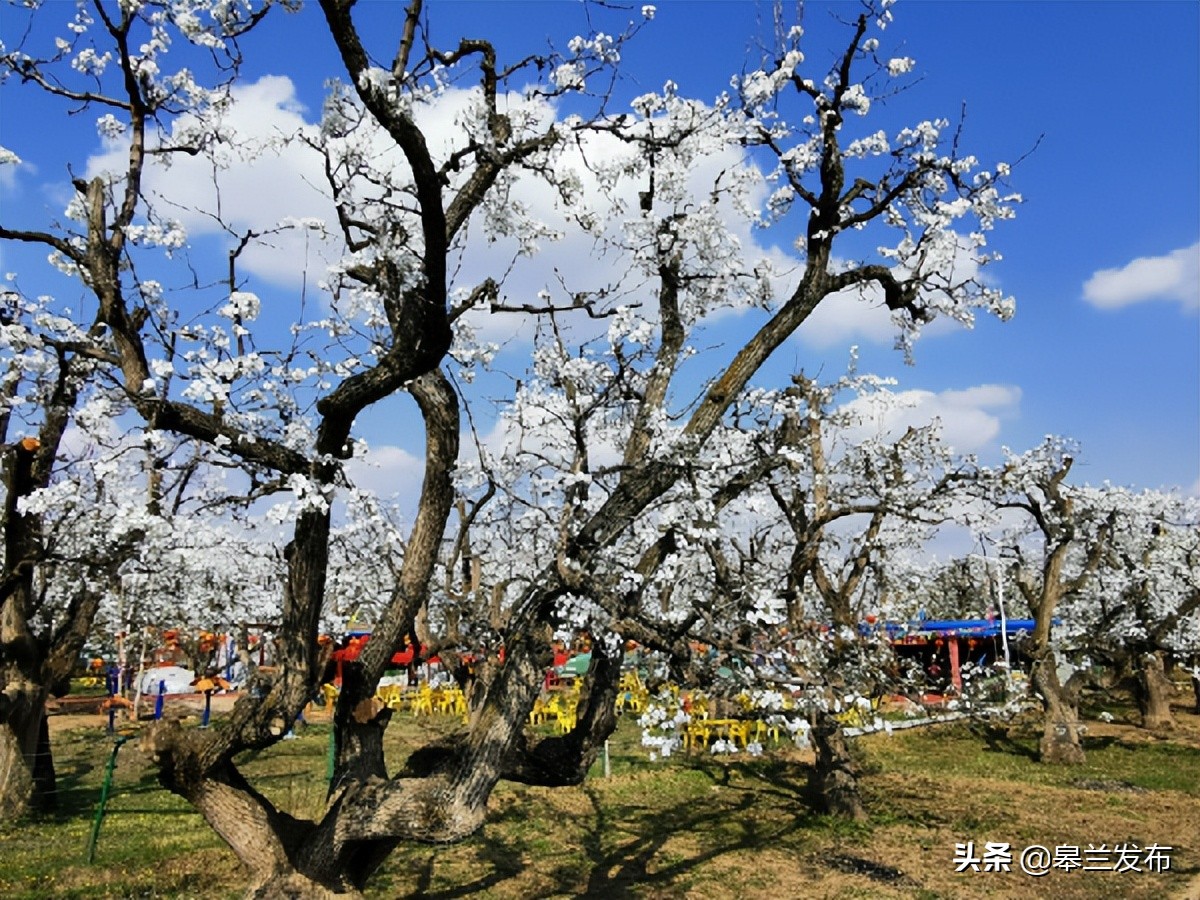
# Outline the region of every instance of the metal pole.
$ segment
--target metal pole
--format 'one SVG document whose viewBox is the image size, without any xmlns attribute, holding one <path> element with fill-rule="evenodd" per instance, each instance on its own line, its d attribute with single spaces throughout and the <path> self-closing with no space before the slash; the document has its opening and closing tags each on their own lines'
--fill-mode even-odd
<svg viewBox="0 0 1200 900">
<path fill-rule="evenodd" d="M 1003 592 L 1003 571 L 1001 567 L 1003 562 L 1001 558 L 994 559 L 986 555 L 986 547 L 983 555 L 972 554 L 972 557 L 982 560 L 987 564 L 995 563 L 997 567 L 996 577 L 997 581 L 997 595 L 1001 626 L 1001 638 L 1005 664 L 1005 683 L 1006 699 L 1012 687 L 1011 674 L 1011 661 L 1010 650 L 1007 633 L 1007 620 Z"/>
<path fill-rule="evenodd" d="M 327 753 L 326 781 L 332 783 L 335 773 L 337 739 L 336 736 L 336 718 L 331 716 L 331 722 Z"/>
<path fill-rule="evenodd" d="M 1001 561 L 997 559 L 997 592 L 1001 623 L 1002 644 L 1005 662 L 1005 680 L 1006 698 L 1012 687 L 1011 678 L 1011 664 L 1010 651 L 1007 633 L 1007 622 L 1003 591 L 1003 571 L 1001 567 Z"/>
<path fill-rule="evenodd" d="M 87 864 L 92 864 L 94 860 L 98 836 L 105 813 L 115 768 L 117 754 L 122 744 L 129 740 L 130 736 L 123 736 L 116 740 L 106 768 L 100 799 L 89 840 L 87 854 Z"/>
</svg>

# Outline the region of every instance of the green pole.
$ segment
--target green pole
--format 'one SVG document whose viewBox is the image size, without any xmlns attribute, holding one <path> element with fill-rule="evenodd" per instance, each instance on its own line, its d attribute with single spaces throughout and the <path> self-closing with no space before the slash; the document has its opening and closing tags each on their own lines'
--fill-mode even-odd
<svg viewBox="0 0 1200 900">
<path fill-rule="evenodd" d="M 99 802 L 88 844 L 87 861 L 89 865 L 93 863 L 100 829 L 103 820 L 115 769 L 116 760 L 119 749 L 131 736 L 122 736 L 116 740 L 107 764 Z"/>
<path fill-rule="evenodd" d="M 331 720 L 327 756 L 327 767 L 326 780 L 331 783 L 333 779 L 335 770 L 336 746 L 336 724 Z"/>
</svg>

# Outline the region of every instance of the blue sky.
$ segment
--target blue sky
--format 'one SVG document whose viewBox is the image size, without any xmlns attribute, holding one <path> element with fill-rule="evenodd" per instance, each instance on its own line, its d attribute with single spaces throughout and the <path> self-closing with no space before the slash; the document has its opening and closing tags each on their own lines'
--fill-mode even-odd
<svg viewBox="0 0 1200 900">
<path fill-rule="evenodd" d="M 887 336 L 844 321 L 839 328 L 810 328 L 782 349 L 760 380 L 777 382 L 796 368 L 841 372 L 851 343 L 860 345 L 860 369 L 896 376 L 901 390 L 922 391 L 924 409 L 938 412 L 968 448 L 994 459 L 1001 444 L 1025 450 L 1050 432 L 1072 436 L 1083 445 L 1077 480 L 1200 491 L 1200 158 L 1200 4 L 1193 2 L 901 2 L 884 40 L 888 50 L 915 58 L 918 82 L 880 113 L 903 124 L 939 115 L 955 120 L 966 103 L 964 145 L 986 162 L 1024 160 L 1013 170 L 1012 185 L 1026 197 L 1016 219 L 997 228 L 991 245 L 1005 255 L 992 276 L 1017 300 L 1017 316 L 1007 324 L 981 319 L 974 331 L 930 335 L 917 344 L 916 366 L 906 366 Z M 727 87 L 731 76 L 757 61 L 756 42 L 769 39 L 769 3 L 667 0 L 626 51 L 615 104 L 674 79 L 681 93 L 709 100 Z M 0 174 L 0 216 L 6 225 L 42 226 L 47 213 L 62 210 L 68 161 L 78 173 L 102 149 L 89 117 L 32 111 L 32 94 L 9 83 L 0 94 L 0 144 L 16 152 L 27 164 Z M 560 46 L 588 26 L 582 3 L 431 2 L 434 37 L 449 45 L 462 36 L 486 35 L 497 43 L 502 57 L 544 48 L 547 37 Z M 310 123 L 319 115 L 324 81 L 338 74 L 337 60 L 317 9 L 280 17 L 246 44 L 247 80 L 286 75 L 295 91 L 289 108 Z M 807 62 L 819 71 L 847 39 L 836 19 L 856 15 L 857 3 L 808 3 L 804 17 Z M 385 407 L 362 422 L 371 444 L 419 453 L 417 435 L 395 433 L 393 413 Z M 388 57 L 403 14 L 399 3 L 364 2 L 381 57 Z M 24 289 L 36 292 L 44 254 L 0 247 L 0 269 L 19 272 Z M 24 24 L 24 13 L 5 9 L 0 18 L 6 44 Z M 269 278 L 250 286 L 267 295 Z M 61 283 L 49 278 L 45 290 L 62 291 Z M 51 3 L 65 18 L 71 5 Z M 640 18 L 634 3 L 624 18 Z M 731 321 L 730 340 L 741 333 Z"/>
</svg>

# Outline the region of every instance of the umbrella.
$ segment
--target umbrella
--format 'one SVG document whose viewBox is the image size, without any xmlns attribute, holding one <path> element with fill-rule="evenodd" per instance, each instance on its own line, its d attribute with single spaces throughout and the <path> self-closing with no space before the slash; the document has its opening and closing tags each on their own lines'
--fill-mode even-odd
<svg viewBox="0 0 1200 900">
<path fill-rule="evenodd" d="M 206 728 L 209 724 L 211 709 L 211 700 L 214 690 L 229 690 L 231 686 L 229 682 L 217 675 L 206 675 L 191 682 L 197 692 L 203 692 L 205 697 L 205 705 L 202 718 L 201 727 Z"/>
</svg>

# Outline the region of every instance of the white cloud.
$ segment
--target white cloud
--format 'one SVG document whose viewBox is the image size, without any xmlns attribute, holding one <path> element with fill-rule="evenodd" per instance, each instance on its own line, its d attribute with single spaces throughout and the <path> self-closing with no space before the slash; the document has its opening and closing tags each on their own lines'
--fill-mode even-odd
<svg viewBox="0 0 1200 900">
<path fill-rule="evenodd" d="M 220 210 L 221 219 L 239 235 L 251 230 L 262 232 L 290 219 L 315 218 L 333 225 L 336 221 L 318 155 L 303 144 L 284 140 L 312 127 L 305 120 L 291 80 L 282 76 L 265 76 L 254 82 L 235 85 L 231 90 L 232 101 L 221 121 L 222 144 L 219 150 L 228 161 L 216 180 L 209 160 L 173 153 L 165 165 L 157 156 L 146 172 L 146 190 L 169 198 L 169 204 L 159 204 L 158 214 L 180 219 L 190 236 L 222 233 L 221 226 L 211 213 Z M 302 228 L 291 228 L 249 244 L 238 261 L 242 271 L 281 285 L 298 286 L 306 275 L 310 284 L 324 277 L 326 266 L 340 255 L 340 243 L 323 239 L 318 233 Z M 122 172 L 129 163 L 124 144 L 108 141 L 106 151 L 89 159 L 87 171 L 89 179 L 102 172 Z M 185 116 L 175 129 L 195 124 Z"/>
<path fill-rule="evenodd" d="M 5 164 L 0 166 L 0 190 L 7 192 L 13 190 L 16 184 L 17 174 L 19 164 Z M 0 147 L 0 152 L 4 149 Z"/>
<path fill-rule="evenodd" d="M 806 345 L 819 349 L 864 342 L 882 344 L 894 342 L 899 330 L 892 312 L 885 306 L 883 291 L 877 283 L 872 282 L 825 297 L 797 332 L 798 339 Z M 952 269 L 955 281 L 961 284 L 970 280 L 989 281 L 981 270 L 969 241 L 960 236 L 957 240 Z M 938 315 L 933 321 L 920 329 L 922 337 L 935 337 L 957 332 L 965 326 L 946 315 Z M 927 299 L 932 301 L 932 295 L 926 294 Z"/>
<path fill-rule="evenodd" d="M 391 445 L 378 445 L 370 448 L 369 452 L 354 457 L 345 464 L 345 473 L 351 484 L 360 489 L 368 491 L 385 500 L 395 500 L 401 511 L 410 521 L 414 517 L 419 498 L 424 471 L 423 459 L 399 447 Z"/>
<path fill-rule="evenodd" d="M 38 174 L 38 166 L 20 157 L 12 151 L 0 145 L 0 195 L 15 195 L 19 190 L 21 181 L 25 181 Z"/>
<path fill-rule="evenodd" d="M 1016 385 L 977 385 L 963 390 L 947 390 L 936 393 L 924 390 L 909 390 L 887 395 L 888 403 L 881 403 L 873 395 L 857 398 L 846 405 L 846 410 L 862 417 L 858 437 L 879 434 L 898 436 L 910 426 L 920 427 L 936 419 L 940 421 L 944 440 L 958 453 L 972 453 L 984 449 L 999 436 L 1002 420 L 1016 413 L 1021 397 L 1021 390 Z"/>
<path fill-rule="evenodd" d="M 326 184 L 320 155 L 302 142 L 286 140 L 301 133 L 315 134 L 317 125 L 307 120 L 290 78 L 270 74 L 250 83 L 234 85 L 220 128 L 226 165 L 215 178 L 210 161 L 181 154 L 153 158 L 146 172 L 146 192 L 169 198 L 169 204 L 160 204 L 160 214 L 180 219 L 192 238 L 224 232 L 212 212 L 219 209 L 221 218 L 237 234 L 269 229 L 286 220 L 319 219 L 336 228 L 336 216 Z M 569 306 L 573 292 L 606 290 L 609 305 L 642 303 L 645 313 L 653 317 L 653 290 L 627 252 L 609 247 L 568 220 L 558 194 L 538 178 L 520 177 L 509 188 L 508 201 L 563 237 L 538 239 L 543 252 L 521 257 L 517 238 L 471 234 L 460 257 L 451 262 L 451 289 L 471 289 L 488 276 L 501 282 L 501 300 L 512 305 L 546 305 L 537 294 L 548 289 L 554 306 Z M 342 251 L 340 239 L 297 227 L 256 240 L 245 248 L 238 263 L 241 271 L 290 288 L 315 283 Z M 564 149 L 557 165 L 577 173 L 585 202 L 600 212 L 607 206 L 596 164 L 611 167 L 631 152 L 628 145 L 603 132 L 583 133 Z M 462 121 L 475 101 L 475 91 L 449 88 L 435 103 L 417 106 L 415 114 L 435 161 L 445 158 L 463 144 Z M 722 194 L 721 215 L 748 268 L 763 257 L 771 260 L 777 290 L 788 291 L 799 262 L 778 249 L 764 247 L 751 223 Z M 529 343 L 538 324 L 534 316 L 474 310 L 466 316 L 481 341 Z M 700 156 L 684 176 L 691 195 L 705 196 L 742 161 L 742 150 L 727 147 Z M 382 132 L 368 128 L 355 138 L 376 166 L 406 167 L 403 157 Z M 568 342 L 582 343 L 605 335 L 608 320 L 590 318 L 583 311 L 559 317 Z M 88 161 L 88 178 L 102 172 L 121 173 L 128 164 L 127 150 L 114 140 Z M 501 101 L 523 109 L 544 125 L 556 114 L 551 104 L 510 94 Z M 639 182 L 625 177 L 608 194 L 631 210 L 637 209 Z M 871 340 L 890 341 L 896 333 L 886 308 L 872 316 Z M 605 237 L 621 244 L 623 223 L 618 216 L 605 227 Z M 761 182 L 749 186 L 748 207 L 762 203 L 767 189 Z M 706 320 L 711 323 L 745 311 L 741 308 L 712 310 Z M 848 332 L 835 323 L 831 328 L 830 344 Z M 195 124 L 184 116 L 176 130 Z M 826 316 L 823 303 L 817 324 Z"/>
<path fill-rule="evenodd" d="M 882 296 L 876 301 L 861 296 L 857 291 L 842 291 L 824 299 L 810 315 L 798 332 L 798 338 L 807 345 L 823 349 L 855 342 L 886 343 L 894 339 L 896 332 L 891 313 L 882 302 Z"/>
<path fill-rule="evenodd" d="M 1084 300 L 1099 309 L 1118 309 L 1138 303 L 1156 301 L 1178 302 L 1184 309 L 1200 310 L 1200 242 L 1158 257 L 1139 257 L 1121 268 L 1105 269 L 1095 272 L 1083 286 Z"/>
<path fill-rule="evenodd" d="M 571 438 L 564 431 L 561 420 L 548 410 L 533 404 L 523 405 L 521 412 L 523 422 L 519 423 L 510 415 L 500 415 L 488 431 L 480 437 L 486 451 L 494 457 L 513 456 L 524 453 L 550 460 L 565 470 L 569 465 L 573 446 L 569 446 Z M 623 448 L 618 446 L 606 435 L 591 433 L 587 439 L 588 467 L 593 470 L 618 464 L 623 456 Z M 468 451 L 468 444 L 464 438 L 463 453 L 473 452 L 473 447 Z"/>
<path fill-rule="evenodd" d="M 219 208 L 224 222 L 238 234 L 269 229 L 286 220 L 319 219 L 335 227 L 336 219 L 319 154 L 302 142 L 285 140 L 301 133 L 317 133 L 297 99 L 295 85 L 286 76 L 271 75 L 231 88 L 231 102 L 220 123 L 228 165 L 219 172 L 220 196 L 208 161 L 179 154 L 154 158 L 147 172 L 147 188 L 171 199 L 159 212 L 179 218 L 192 236 L 220 234 L 223 228 L 210 213 Z M 501 299 L 513 305 L 545 305 L 538 292 L 549 289 L 553 305 L 566 306 L 573 292 L 606 290 L 609 305 L 643 303 L 643 312 L 653 317 L 653 288 L 631 263 L 629 253 L 611 249 L 567 220 L 559 196 L 539 179 L 522 177 L 510 187 L 509 203 L 564 237 L 540 239 L 543 251 L 530 257 L 518 256 L 519 240 L 472 233 L 460 258 L 451 262 L 451 290 L 469 290 L 488 276 L 501 281 Z M 315 283 L 342 251 L 340 239 L 295 227 L 250 243 L 239 260 L 240 271 L 289 287 Z M 898 330 L 877 289 L 832 295 L 820 304 L 797 334 L 800 341 L 822 348 L 856 342 L 891 343 Z M 630 146 L 603 132 L 585 133 L 564 149 L 556 164 L 578 173 L 583 197 L 599 210 L 605 206 L 597 165 L 613 167 Z M 434 102 L 414 110 L 435 160 L 443 159 L 463 143 L 462 121 L 475 101 L 475 91 L 450 88 Z M 780 249 L 764 246 L 757 231 L 723 194 L 720 215 L 747 268 L 763 257 L 770 260 L 777 297 L 793 289 L 799 261 Z M 473 309 L 466 318 L 480 341 L 523 344 L 531 341 L 538 318 Z M 698 156 L 684 178 L 691 195 L 704 196 L 743 161 L 740 149 L 726 147 Z M 382 132 L 367 129 L 355 139 L 377 167 L 405 168 L 403 157 Z M 580 343 L 603 336 L 609 324 L 580 312 L 559 317 L 567 342 Z M 124 170 L 128 155 L 116 141 L 89 161 L 88 174 Z M 550 104 L 510 94 L 501 99 L 545 125 L 557 112 Z M 637 209 L 639 182 L 625 177 L 609 192 L 629 210 Z M 729 328 L 729 320 L 745 312 L 744 299 L 710 312 L 705 321 L 712 327 Z M 976 276 L 977 267 L 963 244 L 955 270 L 963 278 Z M 760 182 L 747 185 L 747 207 L 760 207 L 768 188 Z M 930 336 L 958 330 L 949 318 L 941 316 L 923 331 Z M 619 218 L 606 225 L 606 237 L 615 238 L 622 232 Z M 189 126 L 186 116 L 176 127 Z"/>
</svg>

